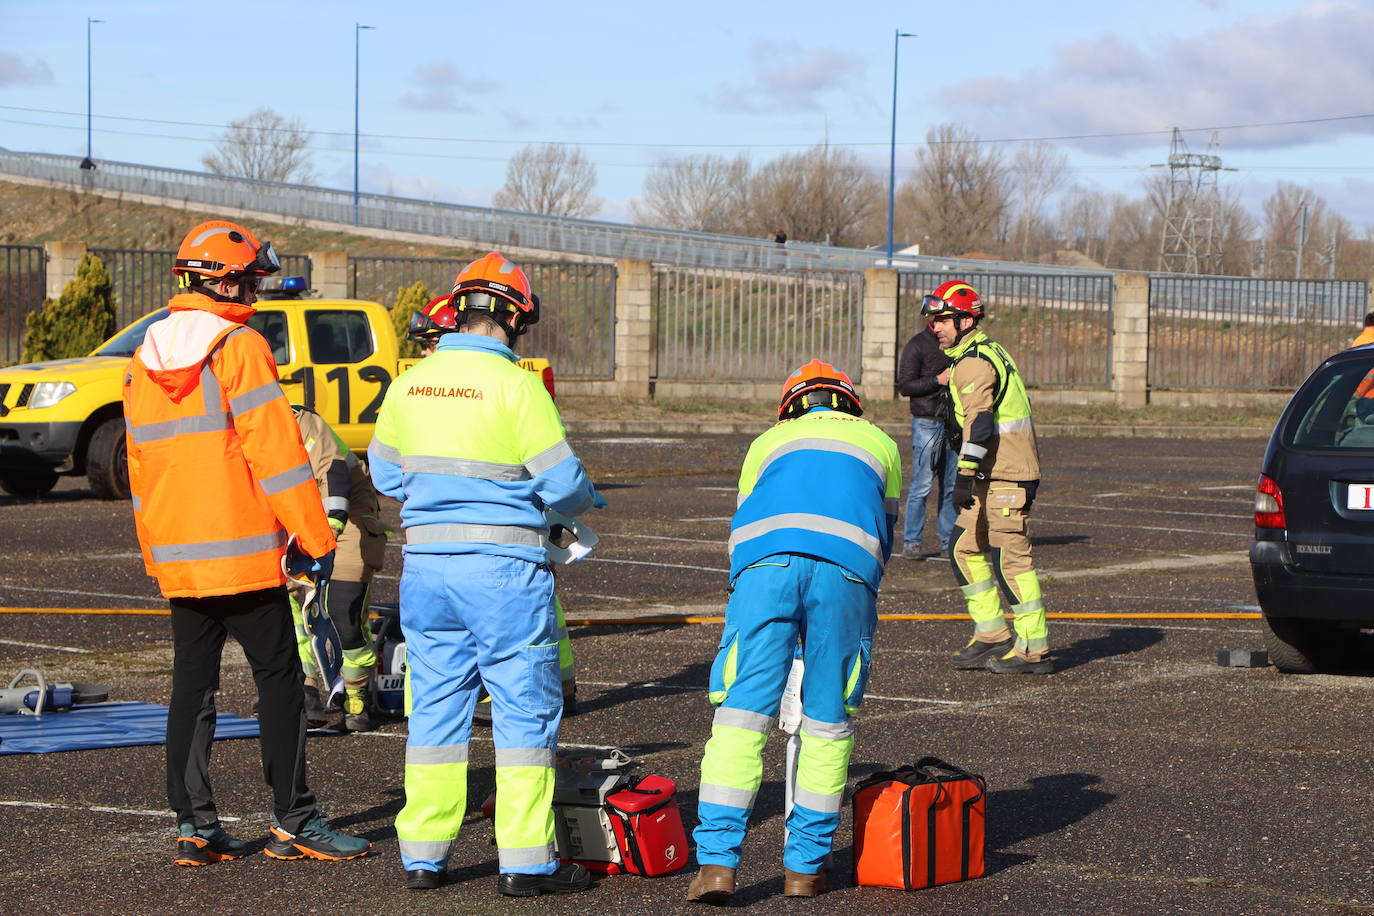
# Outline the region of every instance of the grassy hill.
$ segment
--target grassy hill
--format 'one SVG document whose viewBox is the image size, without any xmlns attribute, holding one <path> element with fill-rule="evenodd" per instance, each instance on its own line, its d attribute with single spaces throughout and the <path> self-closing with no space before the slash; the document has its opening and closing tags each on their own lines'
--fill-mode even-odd
<svg viewBox="0 0 1374 916">
<path fill-rule="evenodd" d="M 47 188 L 0 181 L 0 245 L 39 245 L 48 241 L 84 242 L 90 248 L 175 249 L 188 229 L 199 222 L 222 217 L 211 211 L 190 211 L 127 201 L 66 189 Z M 464 248 L 411 244 L 346 233 L 325 231 L 280 221 L 254 220 L 249 227 L 262 238 L 270 239 L 279 251 L 299 255 L 314 251 L 346 251 L 352 255 L 382 257 L 435 257 L 456 258 L 475 257 L 479 252 Z"/>
</svg>

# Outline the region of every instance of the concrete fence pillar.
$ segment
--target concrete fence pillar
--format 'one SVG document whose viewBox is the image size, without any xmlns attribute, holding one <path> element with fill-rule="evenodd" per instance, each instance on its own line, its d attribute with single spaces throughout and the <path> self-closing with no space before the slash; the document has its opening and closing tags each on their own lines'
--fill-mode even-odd
<svg viewBox="0 0 1374 916">
<path fill-rule="evenodd" d="M 1111 321 L 1111 360 L 1112 372 L 1111 385 L 1118 404 L 1127 408 L 1142 408 L 1148 403 L 1149 323 L 1149 275 L 1141 273 L 1119 273 L 1114 276 L 1114 294 Z"/>
<path fill-rule="evenodd" d="M 345 299 L 349 297 L 350 275 L 348 254 L 344 252 L 311 252 L 309 256 L 311 260 L 311 283 L 322 299 Z"/>
<path fill-rule="evenodd" d="M 621 259 L 616 261 L 614 375 L 619 396 L 633 398 L 646 398 L 651 396 L 651 378 L 653 345 L 652 306 L 653 276 L 651 261 Z"/>
<path fill-rule="evenodd" d="M 883 401 L 895 398 L 895 378 L 897 354 L 898 305 L 899 279 L 897 270 L 888 268 L 870 268 L 865 270 L 862 309 L 861 364 L 861 396 L 867 400 Z"/>
<path fill-rule="evenodd" d="M 69 283 L 76 279 L 79 266 L 87 251 L 86 243 L 74 242 L 51 241 L 44 243 L 46 263 L 46 283 L 45 296 L 49 299 L 57 299 Z"/>
</svg>

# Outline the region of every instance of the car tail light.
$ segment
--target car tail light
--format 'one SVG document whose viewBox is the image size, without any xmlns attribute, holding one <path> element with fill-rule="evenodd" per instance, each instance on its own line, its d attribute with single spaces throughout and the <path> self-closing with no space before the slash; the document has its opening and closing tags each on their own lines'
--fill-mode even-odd
<svg viewBox="0 0 1374 916">
<path fill-rule="evenodd" d="M 1258 481 L 1254 505 L 1254 519 L 1256 527 L 1272 529 L 1286 529 L 1286 521 L 1281 490 L 1273 479 L 1262 473 Z"/>
</svg>

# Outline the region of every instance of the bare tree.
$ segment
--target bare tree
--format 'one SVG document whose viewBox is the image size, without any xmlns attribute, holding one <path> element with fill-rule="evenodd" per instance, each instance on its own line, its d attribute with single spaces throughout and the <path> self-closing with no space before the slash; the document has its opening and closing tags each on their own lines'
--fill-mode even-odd
<svg viewBox="0 0 1374 916">
<path fill-rule="evenodd" d="M 759 168 L 748 184 L 748 219 L 745 232 L 771 237 L 777 232 L 785 233 L 788 238 L 845 246 L 859 243 L 864 223 L 880 198 L 880 184 L 864 167 L 856 155 L 850 151 L 834 149 L 823 143 L 806 151 L 782 155 Z"/>
<path fill-rule="evenodd" d="M 631 214 L 637 222 L 702 232 L 733 233 L 744 231 L 745 205 L 750 168 L 747 157 L 742 154 L 732 159 L 708 154 L 702 154 L 662 161 L 653 167 L 646 177 L 643 197 L 630 205 Z"/>
<path fill-rule="evenodd" d="M 1106 237 L 1110 206 L 1109 196 L 1100 191 L 1075 187 L 1061 202 L 1059 216 L 1059 226 L 1064 245 L 1100 263 L 1105 263 L 1103 249 Z"/>
<path fill-rule="evenodd" d="M 505 185 L 493 195 L 493 206 L 500 208 L 549 215 L 585 218 L 594 215 L 601 208 L 601 200 L 592 194 L 596 181 L 596 169 L 580 149 L 562 144 L 530 144 L 514 155 L 507 165 Z"/>
<path fill-rule="evenodd" d="M 1019 257 L 1024 261 L 1029 254 L 1028 245 L 1033 228 L 1043 224 L 1044 218 L 1041 211 L 1048 198 L 1061 187 L 1067 172 L 1067 154 L 1048 141 L 1036 141 L 1020 146 L 1013 157 L 1009 168 L 1012 191 L 1016 202 L 1015 223 Z"/>
<path fill-rule="evenodd" d="M 900 197 L 907 237 L 921 240 L 923 253 L 954 255 L 993 246 L 1008 206 L 1007 170 L 1000 152 L 993 148 L 980 148 L 975 136 L 965 129 L 954 124 L 941 124 L 927 132 L 926 145 L 916 151 L 917 171 L 902 185 Z"/>
<path fill-rule="evenodd" d="M 1328 212 L 1326 201 L 1311 190 L 1289 182 L 1279 181 L 1273 193 L 1262 203 L 1262 236 L 1265 253 L 1265 275 L 1272 277 L 1306 277 L 1323 276 L 1329 273 L 1330 249 L 1334 240 L 1338 263 L 1340 246 L 1353 235 L 1349 224 L 1343 219 Z"/>
<path fill-rule="evenodd" d="M 203 165 L 215 174 L 267 181 L 307 184 L 313 180 L 313 172 L 308 159 L 309 132 L 300 118 L 286 118 L 267 108 L 260 108 L 231 123 L 217 143 L 215 150 L 202 158 Z"/>
</svg>

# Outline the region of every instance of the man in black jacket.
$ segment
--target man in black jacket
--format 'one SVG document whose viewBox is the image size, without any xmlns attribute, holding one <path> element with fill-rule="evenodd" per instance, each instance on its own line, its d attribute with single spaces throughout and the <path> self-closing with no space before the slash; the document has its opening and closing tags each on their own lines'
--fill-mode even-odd
<svg viewBox="0 0 1374 916">
<path fill-rule="evenodd" d="M 947 552 L 956 514 L 951 498 L 957 465 L 957 454 L 947 445 L 945 419 L 948 409 L 947 387 L 951 361 L 942 351 L 938 340 L 929 327 L 924 327 L 904 345 L 899 364 L 896 383 L 900 394 L 909 397 L 912 416 L 912 463 L 906 507 L 902 556 L 909 559 L 922 559 L 920 547 L 926 520 L 926 500 L 935 480 L 939 481 L 937 504 L 937 531 L 941 556 Z"/>
</svg>

